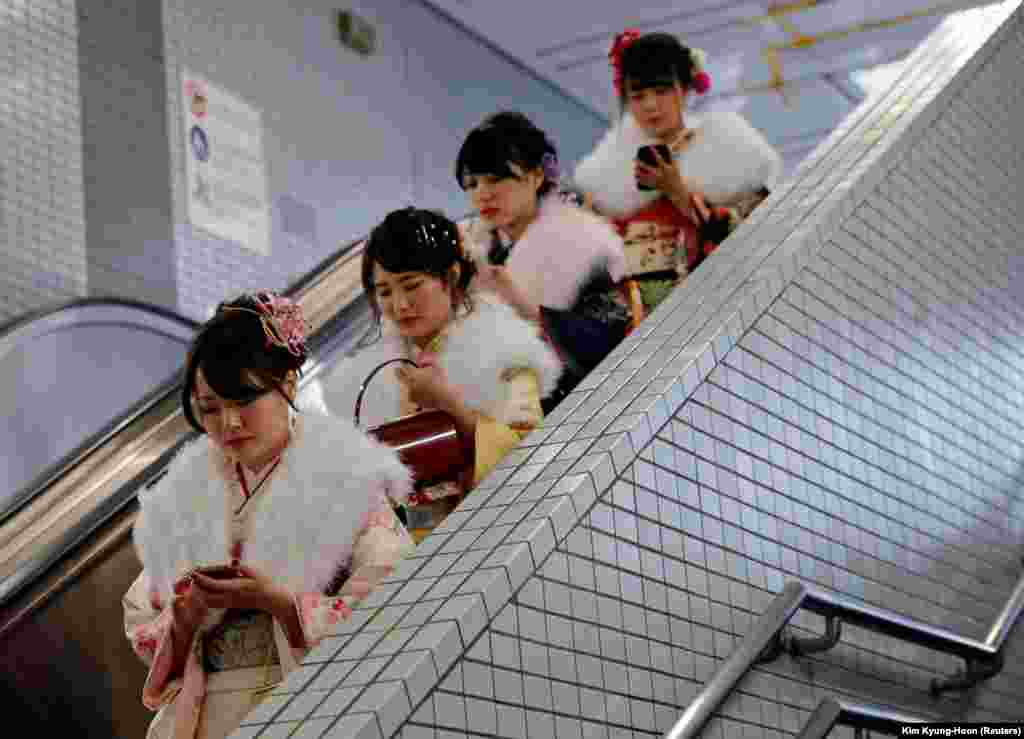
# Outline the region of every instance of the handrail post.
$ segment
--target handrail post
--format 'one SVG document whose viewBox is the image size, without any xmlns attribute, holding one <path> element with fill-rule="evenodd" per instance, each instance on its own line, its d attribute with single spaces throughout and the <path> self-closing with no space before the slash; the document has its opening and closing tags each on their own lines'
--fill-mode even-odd
<svg viewBox="0 0 1024 739">
<path fill-rule="evenodd" d="M 839 702 L 832 698 L 826 698 L 819 703 L 798 735 L 796 739 L 821 739 L 829 734 L 838 721 L 842 713 L 843 709 Z"/>
<path fill-rule="evenodd" d="M 862 736 L 870 731 L 897 736 L 901 726 L 908 724 L 925 723 L 927 719 L 912 715 L 903 714 L 882 706 L 871 704 L 854 703 L 827 696 L 819 703 L 798 735 L 796 739 L 824 739 L 837 724 L 854 727 L 857 735 Z"/>
<path fill-rule="evenodd" d="M 695 739 L 711 716 L 768 646 L 779 631 L 799 608 L 806 594 L 806 587 L 801 583 L 793 581 L 786 584 L 759 619 L 753 625 L 750 631 L 739 646 L 722 665 L 698 697 L 692 701 L 675 725 L 666 735 L 666 739 Z"/>
<path fill-rule="evenodd" d="M 1001 650 L 1003 644 L 1024 610 L 1024 575 L 1018 579 L 1015 589 L 994 622 L 985 640 L 985 644 L 997 651 Z"/>
</svg>

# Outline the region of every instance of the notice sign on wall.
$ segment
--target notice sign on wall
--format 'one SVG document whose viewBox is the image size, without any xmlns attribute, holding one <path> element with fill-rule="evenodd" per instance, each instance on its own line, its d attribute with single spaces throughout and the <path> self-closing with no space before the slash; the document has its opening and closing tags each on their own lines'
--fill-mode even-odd
<svg viewBox="0 0 1024 739">
<path fill-rule="evenodd" d="M 185 70 L 183 74 L 183 108 L 186 157 L 188 219 L 192 225 L 263 255 L 268 255 L 270 250 L 270 210 L 267 195 L 266 170 L 263 154 L 261 113 L 238 97 Z"/>
</svg>

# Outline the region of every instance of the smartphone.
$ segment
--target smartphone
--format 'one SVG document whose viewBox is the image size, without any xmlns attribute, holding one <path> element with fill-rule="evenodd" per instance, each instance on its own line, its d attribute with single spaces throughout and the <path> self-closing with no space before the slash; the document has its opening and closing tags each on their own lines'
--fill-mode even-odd
<svg viewBox="0 0 1024 739">
<path fill-rule="evenodd" d="M 213 579 L 232 579 L 242 577 L 237 567 L 229 564 L 224 565 L 216 565 L 197 568 L 196 571 L 200 574 Z"/>
<path fill-rule="evenodd" d="M 658 160 L 654 152 L 657 151 L 663 161 L 671 161 L 672 157 L 671 152 L 668 146 L 664 144 L 657 145 L 648 145 L 639 147 L 636 156 L 637 160 L 649 166 L 658 166 Z M 649 186 L 643 185 L 638 182 L 637 185 L 638 189 L 644 191 L 649 191 L 655 189 Z"/>
</svg>

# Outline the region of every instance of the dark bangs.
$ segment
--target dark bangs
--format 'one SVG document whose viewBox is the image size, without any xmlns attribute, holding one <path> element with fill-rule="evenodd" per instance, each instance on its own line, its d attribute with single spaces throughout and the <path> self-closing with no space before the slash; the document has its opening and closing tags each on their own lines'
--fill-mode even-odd
<svg viewBox="0 0 1024 739">
<path fill-rule="evenodd" d="M 201 369 L 207 384 L 222 399 L 240 403 L 250 402 L 270 391 L 277 391 L 287 398 L 282 385 L 289 371 L 299 371 L 303 360 L 275 346 L 267 347 L 266 335 L 260 317 L 244 311 L 219 312 L 201 331 L 194 341 L 187 361 L 185 382 L 182 393 L 182 407 L 187 420 L 197 430 L 204 430 L 193 414 L 192 401 L 196 386 L 196 373 Z"/>
<path fill-rule="evenodd" d="M 392 273 L 418 272 L 437 277 L 447 283 L 453 266 L 460 265 L 460 276 L 454 288 L 461 293 L 465 292 L 475 272 L 474 264 L 464 255 L 457 225 L 440 212 L 410 208 L 391 212 L 371 233 L 365 245 L 361 268 L 363 285 L 376 318 L 380 319 L 380 309 L 376 299 L 376 288 L 374 280 L 374 264 L 380 264 L 383 269 Z"/>
<path fill-rule="evenodd" d="M 455 167 L 455 176 L 461 188 L 465 189 L 465 177 L 474 175 L 478 176 L 487 175 L 502 179 L 518 177 L 509 165 L 513 163 L 525 170 L 532 169 L 540 164 L 531 162 L 529 156 L 513 141 L 506 131 L 491 125 L 484 125 L 474 130 L 468 135 L 459 152 Z"/>
<path fill-rule="evenodd" d="M 622 71 L 625 84 L 623 88 L 623 96 L 627 95 L 627 89 L 640 90 L 655 87 L 673 87 L 677 82 L 685 86 L 692 82 L 693 67 L 688 48 L 684 46 L 672 35 L 661 33 L 652 33 L 641 37 L 623 51 L 622 58 Z"/>
</svg>

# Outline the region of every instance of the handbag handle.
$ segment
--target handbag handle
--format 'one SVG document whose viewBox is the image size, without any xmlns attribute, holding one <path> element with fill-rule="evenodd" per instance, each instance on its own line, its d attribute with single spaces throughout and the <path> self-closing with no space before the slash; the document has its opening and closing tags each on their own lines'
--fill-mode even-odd
<svg viewBox="0 0 1024 739">
<path fill-rule="evenodd" d="M 419 369 L 419 364 L 411 360 L 403 358 L 395 358 L 387 361 L 380 364 L 371 371 L 361 385 L 355 402 L 354 413 L 354 423 L 358 428 L 360 423 L 361 405 L 364 394 L 367 387 L 376 374 L 385 367 L 396 362 L 401 362 L 409 364 Z"/>
</svg>

